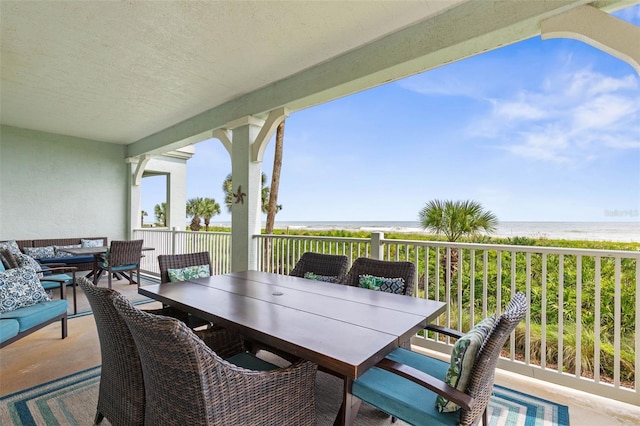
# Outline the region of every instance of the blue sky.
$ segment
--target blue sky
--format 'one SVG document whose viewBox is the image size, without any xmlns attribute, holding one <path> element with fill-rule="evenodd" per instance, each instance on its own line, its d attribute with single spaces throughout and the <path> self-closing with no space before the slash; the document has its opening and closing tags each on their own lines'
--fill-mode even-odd
<svg viewBox="0 0 640 426">
<path fill-rule="evenodd" d="M 420 209 L 431 199 L 476 199 L 503 221 L 639 221 L 640 204 L 640 79 L 630 65 L 586 44 L 570 39 L 541 40 L 537 37 L 289 115 L 285 125 L 284 150 L 279 199 L 283 207 L 275 221 L 415 221 Z M 230 217 L 223 205 L 222 181 L 231 170 L 230 157 L 217 139 L 196 144 L 196 154 L 188 163 L 187 197 L 212 197 L 221 204 L 223 213 L 211 222 L 229 221 Z M 149 212 L 148 223 L 153 220 L 154 205 L 164 201 L 164 178 L 144 178 L 142 208 Z M 640 27 L 640 5 L 619 12 L 615 15 Z M 272 176 L 273 140 L 266 151 L 262 171 Z"/>
</svg>

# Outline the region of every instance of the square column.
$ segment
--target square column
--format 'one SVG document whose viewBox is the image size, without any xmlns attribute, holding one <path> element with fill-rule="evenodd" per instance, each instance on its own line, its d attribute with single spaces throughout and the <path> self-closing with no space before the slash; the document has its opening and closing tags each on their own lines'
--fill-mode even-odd
<svg viewBox="0 0 640 426">
<path fill-rule="evenodd" d="M 251 160 L 252 144 L 256 139 L 264 123 L 263 121 L 250 117 L 245 117 L 230 124 L 228 129 L 233 129 L 232 136 L 232 186 L 234 194 L 232 208 L 232 257 L 231 268 L 233 272 L 245 270 L 257 270 L 257 242 L 252 236 L 261 233 L 261 162 Z"/>
</svg>

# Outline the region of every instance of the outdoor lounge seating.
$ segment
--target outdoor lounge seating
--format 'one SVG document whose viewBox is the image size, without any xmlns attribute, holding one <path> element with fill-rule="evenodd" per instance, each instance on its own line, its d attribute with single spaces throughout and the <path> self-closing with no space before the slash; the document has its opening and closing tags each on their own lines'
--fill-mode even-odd
<svg viewBox="0 0 640 426">
<path fill-rule="evenodd" d="M 342 282 L 344 284 L 355 286 L 365 287 L 361 281 L 361 276 L 366 275 L 378 278 L 384 278 L 389 279 L 402 278 L 404 286 L 400 287 L 381 288 L 382 291 L 398 292 L 403 295 L 412 296 L 415 283 L 415 273 L 416 267 L 414 263 L 410 262 L 403 262 L 387 261 L 361 257 L 355 260 L 349 272 Z"/>
<path fill-rule="evenodd" d="M 472 425 L 482 416 L 484 425 L 488 425 L 486 408 L 493 389 L 495 371 L 502 347 L 511 333 L 526 314 L 527 302 L 524 294 L 516 293 L 503 314 L 495 319 L 491 317 L 477 325 L 467 335 L 471 339 L 476 339 L 476 353 L 465 353 L 466 344 L 460 345 L 459 350 L 454 347 L 452 357 L 451 370 L 448 363 L 399 347 L 353 383 L 353 395 L 386 413 L 415 425 Z M 465 335 L 456 331 L 437 326 L 428 326 L 427 329 L 458 338 L 459 343 Z M 459 383 L 464 379 L 468 380 L 466 386 Z M 455 404 L 461 407 L 458 413 Z M 459 385 L 454 387 L 456 379 Z M 438 401 L 438 395 L 443 397 Z M 455 375 L 448 372 L 455 371 Z"/>
<path fill-rule="evenodd" d="M 46 239 L 20 240 L 16 240 L 17 245 L 22 253 L 29 254 L 30 249 L 42 249 L 43 252 L 49 251 L 50 256 L 41 257 L 37 257 L 38 261 L 43 264 L 62 264 L 75 267 L 79 271 L 89 271 L 93 269 L 93 255 L 74 256 L 61 250 L 66 247 L 81 247 L 83 241 L 101 241 L 101 246 L 106 246 L 108 241 L 107 237 L 88 237 L 86 238 L 68 238 Z"/>
<path fill-rule="evenodd" d="M 252 425 L 271 424 L 316 425 L 315 392 L 316 365 L 307 361 L 301 361 L 287 367 L 266 371 L 247 370 L 227 362 L 203 343 L 184 323 L 174 318 L 152 315 L 139 310 L 123 297 L 116 297 L 114 305 L 129 327 L 139 352 L 145 386 L 145 424 L 170 426 L 188 424 L 211 425 Z"/>
<path fill-rule="evenodd" d="M 37 300 L 42 300 L 37 303 L 29 305 L 12 305 L 19 307 L 0 313 L 0 348 L 8 345 L 42 328 L 59 320 L 61 321 L 62 335 L 62 339 L 67 338 L 67 315 L 68 303 L 65 299 L 66 294 L 64 285 L 61 289 L 61 300 L 46 300 L 46 295 L 42 293 Z M 31 286 L 38 286 L 36 277 L 34 271 L 30 268 L 26 268 L 28 277 L 30 277 Z M 0 268 L 2 271 L 2 280 L 9 279 L 9 275 L 15 275 L 15 273 L 5 273 L 4 268 L 0 263 Z M 9 282 L 2 282 L 2 286 L 9 286 Z M 44 292 L 44 289 L 40 288 L 37 292 Z M 24 273 L 20 272 L 18 274 L 22 275 Z M 13 268 L 17 270 L 20 268 Z"/>
<path fill-rule="evenodd" d="M 73 302 L 73 313 L 77 314 L 77 298 L 75 285 L 76 271 L 76 267 L 64 266 L 54 266 L 41 265 L 34 259 L 30 259 L 27 255 L 21 254 L 15 254 L 5 248 L 0 248 L 0 258 L 2 265 L 0 265 L 0 270 L 20 267 L 22 262 L 28 261 L 29 265 L 33 267 L 38 273 L 43 272 L 39 277 L 40 283 L 45 290 L 60 289 L 60 300 L 66 300 L 64 289 L 67 286 L 72 286 Z M 66 273 L 71 273 L 71 276 Z"/>
<path fill-rule="evenodd" d="M 341 282 L 345 277 L 348 267 L 348 260 L 347 256 L 339 255 L 332 255 L 309 252 L 305 252 L 300 258 L 290 275 L 303 278 L 308 278 L 337 283 Z"/>
</svg>

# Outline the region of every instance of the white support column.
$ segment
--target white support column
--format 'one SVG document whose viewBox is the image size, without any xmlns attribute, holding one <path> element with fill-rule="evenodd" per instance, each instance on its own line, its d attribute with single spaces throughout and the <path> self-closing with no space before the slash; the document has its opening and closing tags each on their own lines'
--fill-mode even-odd
<svg viewBox="0 0 640 426">
<path fill-rule="evenodd" d="M 571 10 L 565 13 L 550 18 L 541 22 L 541 35 L 543 40 L 553 38 L 572 38 L 586 43 L 627 62 L 640 74 L 640 28 L 610 15 L 591 6 L 586 5 Z"/>
<path fill-rule="evenodd" d="M 252 117 L 245 117 L 228 124 L 228 129 L 232 129 L 232 163 L 233 191 L 234 195 L 232 209 L 232 258 L 231 271 L 253 270 L 257 269 L 257 243 L 253 237 L 261 232 L 261 161 L 251 161 L 252 146 L 265 122 Z"/>
</svg>

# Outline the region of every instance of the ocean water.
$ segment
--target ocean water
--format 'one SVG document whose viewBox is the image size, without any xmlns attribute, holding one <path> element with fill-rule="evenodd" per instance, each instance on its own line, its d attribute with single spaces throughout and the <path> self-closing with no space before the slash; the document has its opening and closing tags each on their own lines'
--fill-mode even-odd
<svg viewBox="0 0 640 426">
<path fill-rule="evenodd" d="M 640 242 L 640 222 L 500 222 L 497 231 L 490 236 L 499 237 L 519 237 L 578 240 L 631 242 Z M 410 221 L 310 221 L 280 222 L 276 221 L 276 229 L 339 230 L 365 231 L 376 232 L 398 232 L 407 233 L 416 232 L 429 234 L 419 226 L 418 222 Z"/>
</svg>

